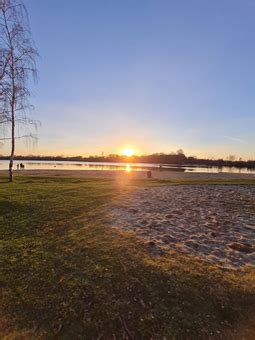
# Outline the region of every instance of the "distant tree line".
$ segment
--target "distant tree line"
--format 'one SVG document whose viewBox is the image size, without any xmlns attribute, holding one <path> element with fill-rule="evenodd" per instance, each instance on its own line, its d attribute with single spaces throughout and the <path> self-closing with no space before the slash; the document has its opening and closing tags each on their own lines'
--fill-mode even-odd
<svg viewBox="0 0 255 340">
<path fill-rule="evenodd" d="M 82 162 L 112 162 L 135 163 L 149 163 L 163 165 L 175 165 L 182 166 L 186 165 L 212 167 L 210 166 L 225 167 L 250 168 L 255 168 L 255 160 L 249 160 L 245 161 L 241 159 L 235 160 L 235 156 L 229 156 L 227 160 L 221 159 L 208 159 L 198 158 L 194 156 L 186 156 L 182 150 L 180 150 L 176 153 L 172 153 L 168 154 L 162 153 L 156 153 L 149 155 L 136 156 L 128 157 L 121 155 L 115 154 L 111 154 L 107 156 L 91 156 L 87 157 L 77 156 L 71 157 L 55 156 L 16 156 L 16 160 L 21 160 L 52 161 L 59 162 L 63 161 Z M 6 156 L 0 156 L 0 160 L 6 160 L 9 158 Z"/>
</svg>

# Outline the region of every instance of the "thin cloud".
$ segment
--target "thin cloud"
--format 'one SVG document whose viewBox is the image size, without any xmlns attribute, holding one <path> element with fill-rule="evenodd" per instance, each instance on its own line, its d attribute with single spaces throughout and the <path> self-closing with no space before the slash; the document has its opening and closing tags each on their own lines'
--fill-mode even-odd
<svg viewBox="0 0 255 340">
<path fill-rule="evenodd" d="M 243 139 L 231 136 L 224 135 L 223 137 L 229 140 L 237 142 L 242 144 L 246 144 L 248 143 L 244 140 Z"/>
</svg>

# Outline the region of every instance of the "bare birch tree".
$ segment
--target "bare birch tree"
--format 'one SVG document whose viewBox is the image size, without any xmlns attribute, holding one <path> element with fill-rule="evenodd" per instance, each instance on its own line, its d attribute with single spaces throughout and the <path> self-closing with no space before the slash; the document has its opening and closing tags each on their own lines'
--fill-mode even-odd
<svg viewBox="0 0 255 340">
<path fill-rule="evenodd" d="M 6 102 L 4 94 L 4 84 L 5 72 L 7 67 L 8 59 L 8 55 L 7 57 L 6 52 L 2 47 L 1 49 L 1 44 L 0 47 L 0 124 L 3 124 L 7 122 L 8 120 L 8 116 L 6 113 L 6 106 L 5 108 Z M 0 33 L 1 35 L 1 31 L 0 29 Z"/>
<path fill-rule="evenodd" d="M 9 166 L 9 177 L 11 182 L 13 179 L 13 163 L 15 155 L 15 142 L 17 138 L 28 137 L 32 137 L 32 135 L 16 136 L 16 124 L 37 124 L 32 119 L 28 118 L 27 114 L 32 107 L 29 103 L 30 92 L 28 87 L 30 78 L 35 79 L 37 73 L 35 59 L 39 55 L 33 44 L 29 27 L 26 9 L 21 0 L 0 0 L 0 89 L 0 98 L 1 102 L 0 109 L 0 123 L 5 124 L 10 124 L 10 128 L 11 136 L 6 138 L 2 138 L 3 140 L 10 139 L 11 143 L 11 150 Z"/>
</svg>

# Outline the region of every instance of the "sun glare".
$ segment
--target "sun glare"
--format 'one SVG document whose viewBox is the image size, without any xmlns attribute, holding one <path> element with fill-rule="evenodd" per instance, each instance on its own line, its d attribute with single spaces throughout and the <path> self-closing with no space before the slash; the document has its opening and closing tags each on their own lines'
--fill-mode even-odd
<svg viewBox="0 0 255 340">
<path fill-rule="evenodd" d="M 122 154 L 127 157 L 130 157 L 134 155 L 134 150 L 130 148 L 127 148 L 123 150 Z"/>
</svg>

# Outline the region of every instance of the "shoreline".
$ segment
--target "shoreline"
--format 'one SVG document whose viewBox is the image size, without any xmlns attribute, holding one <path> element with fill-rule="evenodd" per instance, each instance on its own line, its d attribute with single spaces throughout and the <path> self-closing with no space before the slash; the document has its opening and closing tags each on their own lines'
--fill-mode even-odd
<svg viewBox="0 0 255 340">
<path fill-rule="evenodd" d="M 143 179 L 147 179 L 147 171 L 137 171 L 133 170 L 129 172 L 125 170 L 53 170 L 55 169 L 49 170 L 44 169 L 40 170 L 28 170 L 14 170 L 14 176 L 51 177 L 65 177 L 96 178 L 115 179 L 122 178 Z M 255 174 L 237 173 L 203 173 L 205 172 L 197 173 L 199 172 L 193 173 L 195 172 L 162 171 L 154 170 L 156 171 L 151 171 L 152 179 L 161 180 L 171 180 L 175 181 L 190 180 L 216 180 L 255 180 Z M 8 170 L 0 170 L 0 178 L 8 176 Z"/>
</svg>

